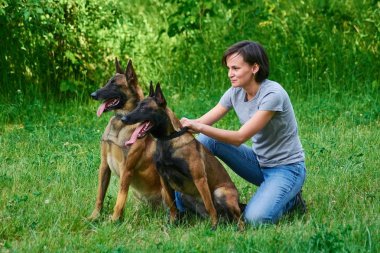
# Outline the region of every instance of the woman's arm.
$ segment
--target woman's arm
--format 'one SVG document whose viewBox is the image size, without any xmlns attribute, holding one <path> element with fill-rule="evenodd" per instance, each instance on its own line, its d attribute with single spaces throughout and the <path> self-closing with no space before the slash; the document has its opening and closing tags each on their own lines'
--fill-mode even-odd
<svg viewBox="0 0 380 253">
<path fill-rule="evenodd" d="M 223 117 L 228 111 L 228 109 L 224 107 L 220 104 L 218 103 L 216 106 L 199 118 L 194 120 L 196 121 L 196 122 L 208 125 L 212 125 L 213 124 Z"/>
<path fill-rule="evenodd" d="M 274 111 L 257 111 L 250 120 L 245 123 L 240 129 L 236 131 L 220 129 L 211 126 L 203 123 L 197 120 L 191 120 L 184 118 L 181 119 L 181 122 L 184 127 L 188 127 L 194 131 L 199 132 L 217 140 L 223 142 L 238 146 L 242 144 L 262 129 L 268 123 L 275 113 Z M 211 117 L 205 119 L 213 119 Z"/>
</svg>

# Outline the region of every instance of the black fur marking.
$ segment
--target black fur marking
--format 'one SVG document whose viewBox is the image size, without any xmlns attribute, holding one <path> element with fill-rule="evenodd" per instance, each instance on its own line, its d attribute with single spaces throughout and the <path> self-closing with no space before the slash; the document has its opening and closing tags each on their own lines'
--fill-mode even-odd
<svg viewBox="0 0 380 253">
<path fill-rule="evenodd" d="M 172 155 L 174 151 L 169 142 L 158 141 L 157 149 L 155 154 L 154 159 L 156 163 L 157 170 L 160 175 L 164 180 L 166 182 L 173 188 L 178 191 L 183 189 L 185 181 L 193 182 L 192 176 L 190 172 L 189 167 L 186 161 L 178 158 L 174 158 Z"/>
<path fill-rule="evenodd" d="M 188 131 L 189 128 L 187 127 L 183 127 L 185 128 L 181 128 L 180 131 L 175 131 L 169 135 L 168 136 L 160 137 L 159 140 L 164 141 L 170 140 L 178 137 L 184 134 Z"/>
<path fill-rule="evenodd" d="M 214 198 L 214 205 L 217 211 L 218 215 L 221 215 L 219 216 L 227 218 L 227 220 L 231 221 L 234 219 L 234 215 L 228 207 L 226 200 L 226 196 L 224 194 L 223 196 L 218 198 Z"/>
<path fill-rule="evenodd" d="M 136 89 L 135 85 L 131 84 L 133 80 L 127 80 L 127 84 L 125 85 L 130 93 L 129 96 L 122 90 L 122 86 L 116 84 L 116 76 L 113 76 L 107 83 L 105 86 L 99 89 L 90 95 L 95 99 L 106 101 L 112 99 L 119 99 L 119 103 L 115 106 L 109 107 L 104 110 L 107 111 L 119 109 L 122 109 L 128 101 L 135 109 L 140 101 L 138 93 Z"/>
<path fill-rule="evenodd" d="M 150 131 L 150 132 L 155 138 L 159 139 L 170 134 L 169 129 L 172 128 L 169 117 L 162 108 L 154 109 L 150 106 L 152 98 L 148 97 L 141 101 L 135 109 L 122 118 L 122 122 L 126 124 L 134 124 L 139 122 L 148 121 L 152 122 L 153 126 Z"/>
<path fill-rule="evenodd" d="M 129 99 L 134 100 L 137 98 L 128 98 L 128 96 L 122 91 L 118 85 L 116 85 L 115 77 L 112 77 L 109 81 L 104 87 L 99 89 L 93 93 L 92 97 L 97 100 L 101 100 L 105 101 L 111 99 L 119 99 L 119 103 L 115 106 L 106 108 L 105 111 L 120 109 L 125 105 L 128 100 Z M 137 105 L 138 101 L 135 102 L 136 106 Z"/>
</svg>

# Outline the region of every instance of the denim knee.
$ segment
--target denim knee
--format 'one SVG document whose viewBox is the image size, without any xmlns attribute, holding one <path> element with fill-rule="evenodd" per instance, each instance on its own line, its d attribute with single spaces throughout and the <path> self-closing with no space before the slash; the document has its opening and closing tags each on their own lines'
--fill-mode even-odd
<svg viewBox="0 0 380 253">
<path fill-rule="evenodd" d="M 246 209 L 243 215 L 244 215 L 245 222 L 252 225 L 256 227 L 257 226 L 268 224 L 274 224 L 278 221 L 278 217 L 274 217 L 270 215 L 269 214 L 256 209 L 257 210 L 251 210 L 256 208 L 254 207 L 249 208 L 249 206 L 246 207 L 249 209 Z"/>
</svg>

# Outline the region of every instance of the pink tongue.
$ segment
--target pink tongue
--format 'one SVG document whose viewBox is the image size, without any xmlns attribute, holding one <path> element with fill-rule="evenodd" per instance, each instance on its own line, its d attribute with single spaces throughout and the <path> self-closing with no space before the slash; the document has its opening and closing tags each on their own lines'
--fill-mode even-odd
<svg viewBox="0 0 380 253">
<path fill-rule="evenodd" d="M 140 124 L 135 130 L 132 135 L 130 139 L 129 140 L 125 142 L 125 146 L 132 145 L 137 139 L 139 133 L 145 125 L 146 124 Z"/>
<path fill-rule="evenodd" d="M 106 106 L 106 102 L 102 103 L 99 107 L 97 111 L 97 116 L 100 117 L 103 112 L 104 111 Z"/>
</svg>

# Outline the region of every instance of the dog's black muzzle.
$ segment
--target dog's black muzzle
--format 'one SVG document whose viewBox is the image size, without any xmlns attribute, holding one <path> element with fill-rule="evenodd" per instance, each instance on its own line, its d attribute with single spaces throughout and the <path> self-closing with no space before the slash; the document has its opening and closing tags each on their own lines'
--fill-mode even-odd
<svg viewBox="0 0 380 253">
<path fill-rule="evenodd" d="M 128 114 L 123 116 L 122 115 L 121 120 L 124 124 L 129 125 L 135 124 L 141 122 L 145 121 L 144 120 L 138 119 L 133 115 L 130 115 Z"/>
</svg>

